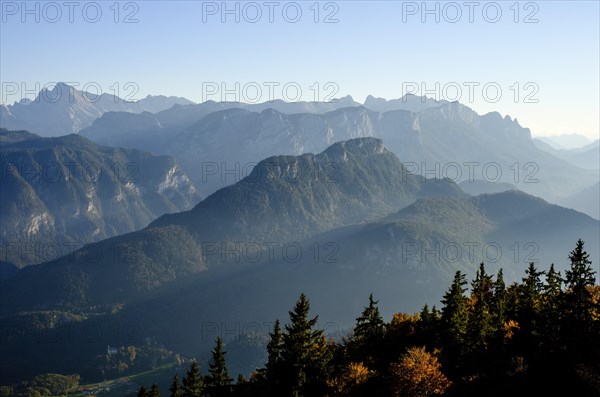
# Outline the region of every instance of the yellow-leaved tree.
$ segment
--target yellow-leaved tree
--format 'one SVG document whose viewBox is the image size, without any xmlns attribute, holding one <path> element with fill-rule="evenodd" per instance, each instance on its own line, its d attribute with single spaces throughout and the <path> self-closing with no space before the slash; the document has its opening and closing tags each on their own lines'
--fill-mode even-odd
<svg viewBox="0 0 600 397">
<path fill-rule="evenodd" d="M 424 347 L 412 347 L 404 354 L 398 362 L 392 365 L 391 369 L 393 380 L 393 386 L 392 395 L 400 397 L 425 397 L 441 395 L 451 386 L 451 381 L 441 372 L 441 365 L 435 355 L 426 351 Z"/>
</svg>

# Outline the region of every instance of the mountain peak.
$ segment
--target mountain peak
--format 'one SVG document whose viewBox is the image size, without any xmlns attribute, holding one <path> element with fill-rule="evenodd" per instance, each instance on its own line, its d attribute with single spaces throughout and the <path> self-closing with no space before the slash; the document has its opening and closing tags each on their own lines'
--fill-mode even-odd
<svg viewBox="0 0 600 397">
<path fill-rule="evenodd" d="M 346 96 L 338 98 L 337 101 L 339 103 L 348 103 L 353 104 L 355 103 L 354 98 L 350 95 L 346 95 Z"/>
<path fill-rule="evenodd" d="M 46 89 L 46 91 L 49 91 L 53 93 L 60 92 L 69 92 L 66 90 L 75 89 L 74 87 L 67 84 L 63 82 L 57 82 L 51 90 Z"/>
<path fill-rule="evenodd" d="M 386 150 L 381 139 L 369 137 L 364 137 L 362 138 L 357 138 L 335 143 L 325 150 L 322 154 L 326 155 L 330 158 L 344 159 L 347 157 L 347 153 L 351 153 L 357 155 L 365 155 L 382 154 Z"/>
</svg>

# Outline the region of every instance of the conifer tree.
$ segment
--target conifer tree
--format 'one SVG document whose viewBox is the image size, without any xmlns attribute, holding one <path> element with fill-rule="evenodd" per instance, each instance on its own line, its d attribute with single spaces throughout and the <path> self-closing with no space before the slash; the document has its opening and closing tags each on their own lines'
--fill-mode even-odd
<svg viewBox="0 0 600 397">
<path fill-rule="evenodd" d="M 458 270 L 449 289 L 445 294 L 442 301 L 443 305 L 441 319 L 444 329 L 443 340 L 445 347 L 444 351 L 446 358 L 450 365 L 455 367 L 461 364 L 461 358 L 465 351 L 468 318 L 467 305 L 467 299 L 464 293 L 466 289 L 464 287 L 467 283 L 465 279 L 465 275 Z"/>
<path fill-rule="evenodd" d="M 471 294 L 474 298 L 483 300 L 489 302 L 493 294 L 493 289 L 492 276 L 487 274 L 485 268 L 485 264 L 482 262 L 477 272 L 476 271 L 476 276 L 472 284 Z"/>
<path fill-rule="evenodd" d="M 472 313 L 469 317 L 468 326 L 469 348 L 476 350 L 484 350 L 487 345 L 487 338 L 491 335 L 493 330 L 492 325 L 492 317 L 489 305 L 492 300 L 493 294 L 493 290 L 492 277 L 487 275 L 484 263 L 480 263 L 480 268 L 476 273 L 475 279 L 472 283 L 471 299 L 473 303 Z"/>
<path fill-rule="evenodd" d="M 426 303 L 419 314 L 419 336 L 420 334 L 419 343 L 425 345 L 432 347 L 438 346 L 438 335 L 440 319 L 440 315 L 434 304 L 431 311 Z"/>
<path fill-rule="evenodd" d="M 584 242 L 579 238 L 575 249 L 570 253 L 569 258 L 571 262 L 570 267 L 565 274 L 566 291 L 565 294 L 565 328 L 569 330 L 571 343 L 581 347 L 587 342 L 587 337 L 591 335 L 593 324 L 593 311 L 594 305 L 592 297 L 591 288 L 595 283 L 595 273 L 591 267 L 591 262 L 587 253 L 584 249 Z"/>
<path fill-rule="evenodd" d="M 433 317 L 432 313 L 429 308 L 428 304 L 425 304 L 422 309 L 419 315 L 419 321 L 421 332 L 422 332 L 428 336 L 432 328 L 433 322 Z"/>
<path fill-rule="evenodd" d="M 520 353 L 526 357 L 534 355 L 538 353 L 538 347 L 540 343 L 541 330 L 542 326 L 539 322 L 542 299 L 543 283 L 541 276 L 545 274 L 544 270 L 539 272 L 534 262 L 531 262 L 525 272 L 527 277 L 522 278 L 522 284 L 518 286 L 517 320 L 519 328 L 515 341 L 515 346 Z"/>
<path fill-rule="evenodd" d="M 539 271 L 536 267 L 534 262 L 531 262 L 526 270 L 526 277 L 522 279 L 524 288 L 524 298 L 531 306 L 535 306 L 537 304 L 544 285 L 541 276 L 546 273 L 543 271 Z"/>
<path fill-rule="evenodd" d="M 144 385 L 142 385 L 139 390 L 137 394 L 137 397 L 149 397 L 148 392 Z"/>
<path fill-rule="evenodd" d="M 422 309 L 420 313 L 420 321 L 427 323 L 429 321 L 431 314 L 428 304 L 425 304 Z"/>
<path fill-rule="evenodd" d="M 556 349 L 560 336 L 561 308 L 562 296 L 562 279 L 560 273 L 555 271 L 554 264 L 552 264 L 546 276 L 546 281 L 543 290 L 543 300 L 540 317 L 541 317 L 541 331 L 544 335 L 544 341 L 550 349 Z"/>
<path fill-rule="evenodd" d="M 322 331 L 312 329 L 317 323 L 318 315 L 311 319 L 308 318 L 310 307 L 309 301 L 305 295 L 301 294 L 292 311 L 289 312 L 291 322 L 285 326 L 285 331 L 282 336 L 282 349 L 281 353 L 282 365 L 282 380 L 287 394 L 314 394 L 306 390 L 313 390 L 320 383 L 324 383 L 324 378 L 329 359 L 328 348 Z"/>
<path fill-rule="evenodd" d="M 589 255 L 584 249 L 584 242 L 579 238 L 575 249 L 570 253 L 569 258 L 571 262 L 570 269 L 566 271 L 566 280 L 567 288 L 571 290 L 575 295 L 584 294 L 588 286 L 593 286 L 595 282 L 595 273 L 590 266 L 592 262 L 589 259 Z"/>
<path fill-rule="evenodd" d="M 283 341 L 281 331 L 280 322 L 278 318 L 274 325 L 273 333 L 270 333 L 270 340 L 267 345 L 267 352 L 268 356 L 267 361 L 265 368 L 266 378 L 271 382 L 276 382 L 279 376 L 279 369 L 281 361 L 282 347 L 282 343 Z"/>
<path fill-rule="evenodd" d="M 521 291 L 520 314 L 520 322 L 522 326 L 533 327 L 533 324 L 541 303 L 541 295 L 544 285 L 541 276 L 545 274 L 545 271 L 540 271 L 536 268 L 535 263 L 531 262 L 526 271 L 526 277 L 522 279 L 523 282 Z"/>
<path fill-rule="evenodd" d="M 177 373 L 173 376 L 172 381 L 172 383 L 169 389 L 170 393 L 170 397 L 181 397 L 183 396 L 183 392 L 181 384 L 179 379 L 179 375 Z"/>
<path fill-rule="evenodd" d="M 198 364 L 194 361 L 187 372 L 186 376 L 183 380 L 183 397 L 203 397 L 204 385 L 203 381 Z"/>
<path fill-rule="evenodd" d="M 546 276 L 546 282 L 544 288 L 544 293 L 547 297 L 558 298 L 562 291 L 562 285 L 563 281 L 559 271 L 557 273 L 554 267 L 554 264 L 552 264 Z"/>
<path fill-rule="evenodd" d="M 149 392 L 148 397 L 159 397 L 161 396 L 160 391 L 157 384 L 155 383 L 153 383 Z"/>
<path fill-rule="evenodd" d="M 503 276 L 503 270 L 499 269 L 494 283 L 493 304 L 492 310 L 495 326 L 497 329 L 501 328 L 504 323 L 506 319 L 506 305 L 507 307 L 506 287 Z"/>
<path fill-rule="evenodd" d="M 238 385 L 246 383 L 247 381 L 245 377 L 242 373 L 239 373 L 236 380 L 236 384 L 238 384 Z"/>
<path fill-rule="evenodd" d="M 356 359 L 360 361 L 373 362 L 373 355 L 377 354 L 378 348 L 383 340 L 385 333 L 385 324 L 377 306 L 378 302 L 373 299 L 373 294 L 370 294 L 368 306 L 362 311 L 361 316 L 356 319 L 356 324 L 354 329 L 353 338 L 355 349 L 357 355 Z"/>
<path fill-rule="evenodd" d="M 223 351 L 223 347 L 222 338 L 219 336 L 216 341 L 216 344 L 212 352 L 212 358 L 209 367 L 209 374 L 205 380 L 205 385 L 210 395 L 221 395 L 225 393 L 227 386 L 229 386 L 233 380 L 229 376 L 226 364 L 225 351 Z"/>
<path fill-rule="evenodd" d="M 362 342 L 376 338 L 378 339 L 383 337 L 385 330 L 385 324 L 377 306 L 378 302 L 373 299 L 373 295 L 372 292 L 369 296 L 369 305 L 365 307 L 360 317 L 356 318 L 356 325 L 354 329 L 354 337 L 357 341 Z"/>
</svg>

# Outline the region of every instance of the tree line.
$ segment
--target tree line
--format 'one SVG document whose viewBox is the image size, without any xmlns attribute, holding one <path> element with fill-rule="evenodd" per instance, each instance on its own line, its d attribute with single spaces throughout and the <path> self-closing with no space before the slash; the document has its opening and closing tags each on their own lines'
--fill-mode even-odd
<svg viewBox="0 0 600 397">
<path fill-rule="evenodd" d="M 357 319 L 351 335 L 339 341 L 328 340 L 323 331 L 316 328 L 318 316 L 311 317 L 309 299 L 302 293 L 290 313 L 289 322 L 282 327 L 280 320 L 276 321 L 267 346 L 267 362 L 247 380 L 240 374 L 234 382 L 227 372 L 226 357 L 221 338 L 217 339 L 207 375 L 202 377 L 198 364 L 193 362 L 182 381 L 175 374 L 168 395 L 172 397 L 230 396 L 398 396 L 416 397 L 439 396 L 461 396 L 600 395 L 600 286 L 595 285 L 595 273 L 581 239 L 569 256 L 570 266 L 563 276 L 552 264 L 548 270 L 541 270 L 531 262 L 521 281 L 506 286 L 501 269 L 496 275 L 489 274 L 482 262 L 468 288 L 465 274 L 457 271 L 438 308 L 425 305 L 418 314 L 397 313 L 388 324 L 383 319 L 372 293 L 367 305 Z M 160 389 L 154 383 L 149 390 L 142 386 L 137 396 L 161 397 Z"/>
</svg>

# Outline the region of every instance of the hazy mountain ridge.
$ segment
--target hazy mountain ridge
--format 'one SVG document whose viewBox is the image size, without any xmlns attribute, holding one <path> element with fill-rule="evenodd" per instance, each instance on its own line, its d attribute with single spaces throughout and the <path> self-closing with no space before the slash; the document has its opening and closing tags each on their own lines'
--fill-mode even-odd
<svg viewBox="0 0 600 397">
<path fill-rule="evenodd" d="M 162 214 L 191 208 L 200 199 L 195 188 L 173 159 L 167 156 L 159 156 L 133 149 L 120 149 L 101 146 L 78 135 L 71 135 L 58 138 L 44 138 L 25 132 L 15 132 L 0 130 L 2 161 L 1 224 L 3 249 L 2 260 L 12 262 L 20 266 L 50 260 L 57 256 L 61 256 L 87 243 L 142 228 Z"/>
<path fill-rule="evenodd" d="M 242 179 L 259 160 L 275 154 L 298 155 L 305 152 L 320 152 L 334 142 L 360 137 L 374 137 L 382 139 L 387 148 L 399 157 L 411 171 L 438 178 L 451 177 L 454 181 L 484 179 L 492 183 L 501 182 L 514 184 L 517 188 L 553 201 L 571 191 L 578 191 L 598 181 L 598 170 L 583 170 L 540 149 L 534 143 L 529 130 L 520 126 L 517 120 L 491 113 L 479 115 L 468 107 L 456 102 L 443 104 L 414 113 L 402 109 L 381 113 L 362 107 L 342 108 L 325 114 L 286 114 L 273 110 L 266 110 L 258 113 L 237 109 L 228 109 L 210 113 L 187 127 L 139 129 L 128 138 L 127 129 L 109 123 L 106 116 L 100 119 L 82 134 L 100 142 L 110 142 L 114 138 L 118 144 L 137 147 L 171 155 L 176 158 L 201 192 L 207 194 Z M 117 137 L 109 131 L 121 131 Z M 140 139 L 146 132 L 149 139 Z M 162 114 L 174 114 L 172 109 Z M 155 121 L 151 121 L 153 126 L 160 125 Z"/>
<path fill-rule="evenodd" d="M 559 204 L 585 213 L 597 219 L 600 219 L 600 207 L 597 202 L 600 202 L 600 182 L 597 183 L 560 201 Z"/>
<path fill-rule="evenodd" d="M 429 98 L 424 96 L 418 96 L 410 94 L 407 94 L 402 97 L 397 99 L 387 100 L 383 98 L 377 98 L 371 95 L 367 96 L 363 106 L 371 110 L 383 113 L 389 111 L 400 110 L 404 110 L 412 112 L 419 112 L 429 108 L 442 106 L 450 102 L 443 100 L 437 100 L 433 98 Z"/>
<path fill-rule="evenodd" d="M 564 149 L 568 150 L 580 148 L 592 143 L 590 139 L 586 136 L 580 134 L 574 133 L 566 133 L 560 135 L 546 136 L 538 137 L 537 139 L 545 143 L 551 147 L 556 150 Z"/>
<path fill-rule="evenodd" d="M 534 142 L 538 148 L 581 168 L 596 170 L 600 169 L 600 145 L 598 140 L 578 148 L 568 149 L 557 149 L 548 144 L 540 138 L 535 138 Z"/>
<path fill-rule="evenodd" d="M 518 190 L 516 186 L 510 183 L 506 182 L 497 182 L 493 183 L 488 181 L 482 180 L 478 180 L 474 179 L 470 181 L 468 180 L 463 181 L 458 184 L 463 191 L 474 196 L 482 194 L 499 193 L 510 190 Z"/>
<path fill-rule="evenodd" d="M 41 136 L 60 136 L 78 132 L 92 124 L 94 120 L 106 112 L 117 111 L 140 113 L 145 111 L 156 112 L 169 108 L 176 104 L 191 104 L 194 103 L 184 98 L 159 96 L 148 96 L 137 101 L 128 101 L 107 93 L 103 93 L 99 95 L 79 90 L 64 83 L 58 83 L 51 89 L 43 88 L 35 99 L 16 102 L 12 105 L 0 105 L 0 112 L 1 127 L 12 130 L 27 130 Z"/>
</svg>

